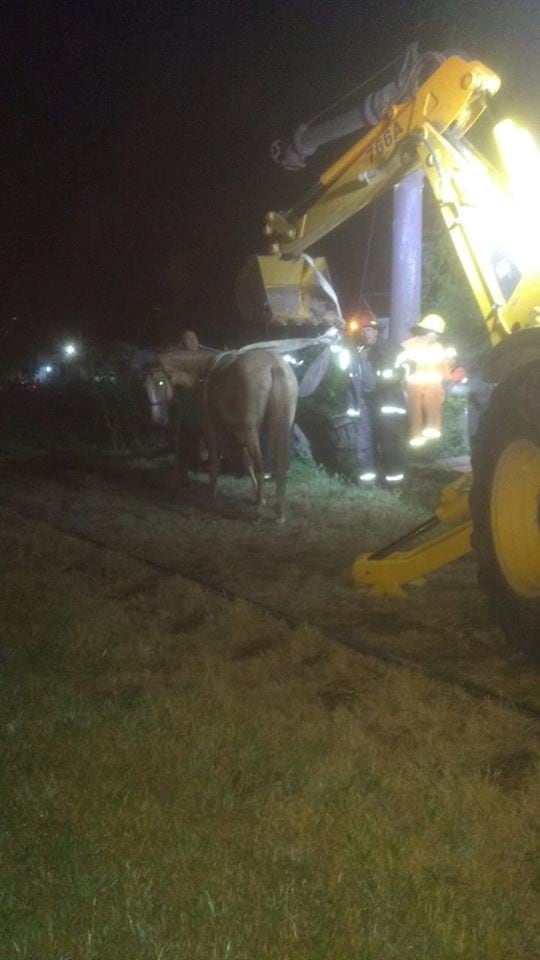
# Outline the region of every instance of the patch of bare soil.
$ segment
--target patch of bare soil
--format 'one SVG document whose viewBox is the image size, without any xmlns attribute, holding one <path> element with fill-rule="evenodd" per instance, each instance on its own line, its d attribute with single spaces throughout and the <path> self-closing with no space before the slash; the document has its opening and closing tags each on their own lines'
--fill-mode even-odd
<svg viewBox="0 0 540 960">
<path fill-rule="evenodd" d="M 204 583 L 223 593 L 241 596 L 291 620 L 312 623 L 329 636 L 348 645 L 416 664 L 426 671 L 480 687 L 540 710 L 540 681 L 534 665 L 507 644 L 498 629 L 488 622 L 485 601 L 477 586 L 474 559 L 466 558 L 433 574 L 425 585 L 408 588 L 406 599 L 383 597 L 354 589 L 348 574 L 356 554 L 377 549 L 426 518 L 435 502 L 437 486 L 453 477 L 442 469 L 427 476 L 419 467 L 408 489 L 400 493 L 365 492 L 307 471 L 292 471 L 288 492 L 289 520 L 282 528 L 273 522 L 270 504 L 265 521 L 254 524 L 250 485 L 246 479 L 222 478 L 218 500 L 211 502 L 205 477 L 200 476 L 186 488 L 178 486 L 170 458 L 94 461 L 45 455 L 23 459 L 4 458 L 0 465 L 0 493 L 5 505 L 65 530 Z"/>
</svg>

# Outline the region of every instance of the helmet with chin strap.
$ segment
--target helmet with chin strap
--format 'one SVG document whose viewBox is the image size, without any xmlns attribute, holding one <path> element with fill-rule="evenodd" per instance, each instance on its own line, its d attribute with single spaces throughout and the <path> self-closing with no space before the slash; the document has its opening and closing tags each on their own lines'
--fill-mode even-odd
<svg viewBox="0 0 540 960">
<path fill-rule="evenodd" d="M 352 315 L 347 322 L 347 331 L 352 334 L 361 332 L 362 330 L 367 328 L 378 329 L 379 327 L 378 321 L 372 311 L 368 310 L 362 310 Z"/>
</svg>

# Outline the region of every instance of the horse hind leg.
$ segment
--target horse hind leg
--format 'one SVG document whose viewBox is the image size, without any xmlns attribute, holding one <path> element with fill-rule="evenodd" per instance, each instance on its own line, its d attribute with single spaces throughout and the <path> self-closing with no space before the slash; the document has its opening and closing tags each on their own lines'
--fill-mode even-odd
<svg viewBox="0 0 540 960">
<path fill-rule="evenodd" d="M 250 478 L 253 488 L 253 492 L 256 500 L 257 494 L 257 485 L 256 476 L 251 457 L 246 447 L 242 447 L 242 458 L 244 466 Z"/>
<path fill-rule="evenodd" d="M 258 519 L 262 514 L 262 509 L 264 502 L 263 467 L 259 438 L 256 430 L 250 430 L 247 435 L 245 443 L 242 448 L 243 457 L 245 465 L 250 477 L 253 487 Z"/>
<path fill-rule="evenodd" d="M 286 468 L 277 467 L 275 471 L 276 508 L 276 522 L 279 524 L 284 524 L 286 520 L 286 496 L 287 474 L 287 469 Z"/>
<path fill-rule="evenodd" d="M 296 405 L 296 398 L 287 382 L 282 369 L 274 370 L 274 380 L 268 410 L 268 421 L 273 457 L 273 472 L 276 490 L 276 521 L 281 524 L 285 522 L 285 507 L 287 478 L 290 450 L 290 433 L 293 422 Z"/>
<path fill-rule="evenodd" d="M 212 499 L 215 499 L 217 495 L 217 486 L 219 467 L 217 440 L 216 432 L 212 423 L 207 419 L 203 426 L 203 433 L 208 453 L 208 470 L 210 491 Z"/>
</svg>

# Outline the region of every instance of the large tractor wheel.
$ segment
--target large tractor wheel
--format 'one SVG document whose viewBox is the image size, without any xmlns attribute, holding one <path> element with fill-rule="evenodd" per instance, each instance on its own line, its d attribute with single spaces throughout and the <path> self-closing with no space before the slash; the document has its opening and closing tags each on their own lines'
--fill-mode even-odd
<svg viewBox="0 0 540 960">
<path fill-rule="evenodd" d="M 492 613 L 508 638 L 536 657 L 540 657 L 540 362 L 536 361 L 516 371 L 495 389 L 488 409 L 481 421 L 473 456 L 473 484 L 470 500 L 473 528 L 472 543 L 478 559 L 480 585 L 487 592 Z"/>
</svg>

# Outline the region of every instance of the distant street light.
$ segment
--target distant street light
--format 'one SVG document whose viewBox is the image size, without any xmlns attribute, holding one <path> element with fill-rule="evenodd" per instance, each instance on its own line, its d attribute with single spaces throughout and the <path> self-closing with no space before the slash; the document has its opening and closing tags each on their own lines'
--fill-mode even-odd
<svg viewBox="0 0 540 960">
<path fill-rule="evenodd" d="M 77 351 L 76 347 L 73 343 L 69 343 L 65 345 L 64 346 L 64 353 L 68 356 L 73 356 L 75 355 Z"/>
</svg>

